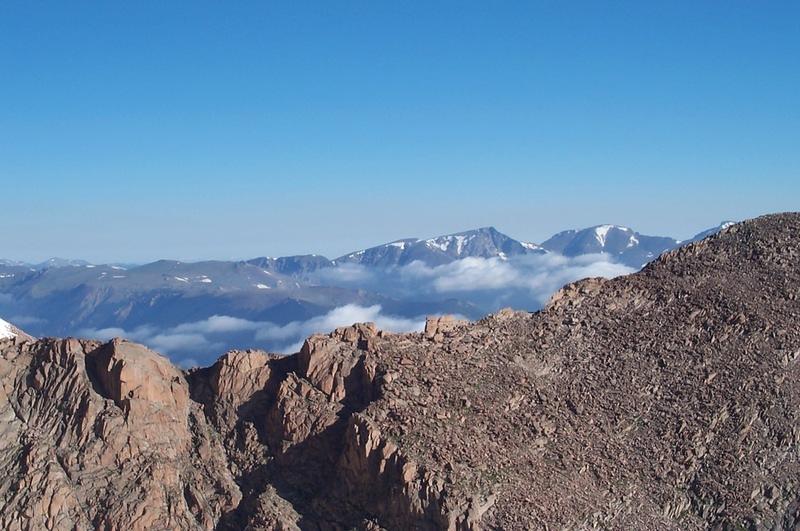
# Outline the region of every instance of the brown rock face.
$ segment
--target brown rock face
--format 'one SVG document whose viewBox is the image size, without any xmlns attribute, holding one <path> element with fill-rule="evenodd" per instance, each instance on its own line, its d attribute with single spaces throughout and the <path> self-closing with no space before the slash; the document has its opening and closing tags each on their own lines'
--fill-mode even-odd
<svg viewBox="0 0 800 531">
<path fill-rule="evenodd" d="M 675 529 L 796 529 L 800 524 L 800 276 L 800 214 L 768 216 L 729 228 L 717 236 L 668 254 L 636 275 L 610 280 L 589 279 L 562 288 L 544 311 L 533 314 L 505 310 L 471 325 L 446 318 L 429 318 L 424 334 L 385 334 L 366 323 L 309 338 L 298 355 L 281 357 L 255 351 L 229 352 L 211 367 L 184 374 L 155 353 L 129 342 L 0 341 L 0 469 L 9 480 L 0 484 L 0 527 L 12 529 L 275 529 L 282 530 Z"/>
<path fill-rule="evenodd" d="M 70 339 L 43 341 L 6 346 L 0 359 L 0 404 L 2 461 L 0 467 L 8 480 L 1 483 L 0 527 L 4 529 L 125 529 L 212 528 L 224 512 L 236 506 L 241 495 L 228 470 L 223 449 L 198 406 L 189 401 L 188 386 L 182 374 L 164 358 L 140 346 L 118 341 L 104 345 Z"/>
<path fill-rule="evenodd" d="M 298 356 L 299 374 L 333 400 L 339 402 L 346 398 L 368 401 L 371 393 L 366 387 L 371 386 L 370 377 L 364 373 L 363 352 L 370 349 L 379 334 L 373 323 L 363 323 L 349 327 L 337 329 L 328 336 L 316 335 L 306 340 Z"/>
<path fill-rule="evenodd" d="M 460 325 L 466 324 L 466 322 L 457 320 L 451 316 L 447 315 L 443 316 L 435 316 L 427 318 L 423 335 L 427 339 L 437 342 L 441 342 L 444 338 L 445 334 L 449 333 L 454 330 Z"/>
<path fill-rule="evenodd" d="M 158 410 L 159 420 L 169 425 L 175 422 L 184 424 L 188 414 L 187 410 L 189 401 L 188 388 L 181 372 L 166 359 L 141 346 L 114 338 L 112 342 L 102 347 L 87 360 L 87 364 L 104 394 L 125 411 L 130 411 L 133 406 L 144 412 L 154 408 Z"/>
</svg>

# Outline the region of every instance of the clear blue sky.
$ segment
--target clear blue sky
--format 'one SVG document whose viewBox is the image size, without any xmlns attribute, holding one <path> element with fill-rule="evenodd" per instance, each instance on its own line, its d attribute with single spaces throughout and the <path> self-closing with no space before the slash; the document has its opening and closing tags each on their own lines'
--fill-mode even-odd
<svg viewBox="0 0 800 531">
<path fill-rule="evenodd" d="M 557 230 L 608 222 L 626 224 L 643 232 L 684 237 L 727 218 L 742 218 L 772 211 L 800 209 L 800 2 L 388 2 L 369 0 L 354 2 L 25 2 L 0 2 L 0 182 L 3 192 L 1 257 L 35 260 L 55 255 L 101 260 L 232 258 L 310 252 L 332 255 L 405 236 L 426 236 L 491 224 L 519 239 L 541 240 Z"/>
</svg>

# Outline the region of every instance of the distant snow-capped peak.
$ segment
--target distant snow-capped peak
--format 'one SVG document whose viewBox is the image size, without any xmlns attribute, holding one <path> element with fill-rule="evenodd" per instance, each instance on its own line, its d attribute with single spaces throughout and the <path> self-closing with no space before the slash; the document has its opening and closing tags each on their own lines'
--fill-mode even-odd
<svg viewBox="0 0 800 531">
<path fill-rule="evenodd" d="M 422 239 L 410 238 L 397 240 L 374 247 L 350 253 L 332 261 L 336 266 L 345 263 L 356 263 L 366 266 L 388 268 L 406 265 L 416 260 L 434 266 L 469 257 L 492 258 L 506 259 L 517 255 L 546 253 L 546 251 L 536 244 L 518 241 L 497 231 L 494 227 L 482 227 L 477 229 Z"/>
</svg>

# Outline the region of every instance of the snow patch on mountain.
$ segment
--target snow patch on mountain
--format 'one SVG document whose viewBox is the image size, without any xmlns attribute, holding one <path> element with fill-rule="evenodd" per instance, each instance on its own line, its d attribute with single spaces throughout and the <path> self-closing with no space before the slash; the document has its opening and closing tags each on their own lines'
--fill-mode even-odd
<svg viewBox="0 0 800 531">
<path fill-rule="evenodd" d="M 456 256 L 462 256 L 465 246 L 475 238 L 474 234 L 469 235 L 459 234 L 455 234 L 453 235 L 443 236 L 426 240 L 425 242 L 428 247 L 435 248 L 445 252 L 449 251 L 452 246 L 455 245 L 455 252 Z"/>
<path fill-rule="evenodd" d="M 6 339 L 16 337 L 17 334 L 14 331 L 14 329 L 11 324 L 1 319 L 0 320 L 0 339 Z"/>
<path fill-rule="evenodd" d="M 444 252 L 446 252 L 450 244 L 450 240 L 441 241 L 436 239 L 430 239 L 425 242 L 428 247 L 437 248 Z"/>
<path fill-rule="evenodd" d="M 611 230 L 617 230 L 628 233 L 633 232 L 628 228 L 623 226 L 611 225 L 601 225 L 594 228 L 595 237 L 602 248 L 605 247 L 608 235 Z M 633 234 L 631 234 L 629 238 L 628 247 L 632 247 L 640 242 L 638 240 Z"/>
<path fill-rule="evenodd" d="M 521 241 L 519 242 L 522 246 L 522 247 L 528 250 L 533 250 L 540 251 L 544 250 L 540 245 L 530 242 Z"/>
<path fill-rule="evenodd" d="M 615 227 L 612 225 L 602 225 L 594 228 L 595 237 L 602 247 L 604 248 L 608 232 Z"/>
</svg>

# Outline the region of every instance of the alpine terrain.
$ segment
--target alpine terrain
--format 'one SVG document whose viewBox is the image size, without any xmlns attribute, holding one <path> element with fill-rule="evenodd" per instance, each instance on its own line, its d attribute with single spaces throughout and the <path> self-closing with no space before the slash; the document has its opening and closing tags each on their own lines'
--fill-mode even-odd
<svg viewBox="0 0 800 531">
<path fill-rule="evenodd" d="M 797 529 L 800 519 L 800 214 L 779 214 L 734 225 L 711 237 L 668 252 L 635 274 L 609 279 L 590 278 L 564 286 L 540 312 L 503 310 L 475 322 L 432 316 L 421 333 L 391 334 L 365 322 L 308 338 L 298 354 L 279 356 L 256 350 L 230 351 L 207 368 L 183 371 L 155 352 L 131 342 L 30 338 L 11 328 L 0 341 L 0 519 L 2 529 L 273 529 L 284 530 L 675 529 Z M 565 235 L 546 245 L 570 253 L 599 236 L 619 251 L 636 239 L 645 252 L 653 248 L 634 232 L 605 227 L 583 236 Z M 449 256 L 470 244 L 453 238 L 438 248 Z M 493 246 L 507 254 L 524 251 L 489 234 Z M 399 255 L 378 259 L 396 261 L 420 243 L 406 242 Z"/>
<path fill-rule="evenodd" d="M 648 236 L 613 224 L 595 227 L 561 232 L 540 245 L 512 238 L 491 227 L 424 239 L 408 238 L 349 253 L 333 260 L 314 254 L 274 258 L 262 257 L 241 261 L 194 261 L 160 260 L 145 264 L 94 264 L 81 260 L 57 258 L 34 264 L 0 259 L 0 313 L 36 336 L 125 337 L 164 351 L 176 361 L 187 359 L 210 364 L 222 349 L 254 347 L 289 352 L 310 333 L 326 329 L 313 325 L 317 321 L 347 323 L 326 315 L 345 307 L 376 308 L 396 324 L 400 318 L 406 324 L 393 331 L 419 330 L 426 314 L 451 313 L 475 320 L 506 306 L 537 311 L 562 284 L 587 276 L 614 276 L 637 270 L 666 251 L 685 243 L 666 237 Z M 221 318 L 238 325 L 223 327 L 208 324 Z M 708 235 L 718 231 L 716 227 L 700 234 Z"/>
</svg>

